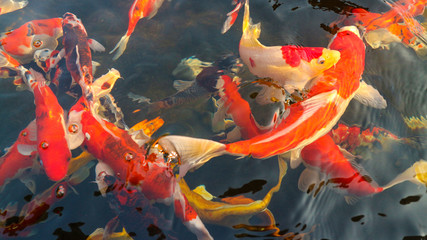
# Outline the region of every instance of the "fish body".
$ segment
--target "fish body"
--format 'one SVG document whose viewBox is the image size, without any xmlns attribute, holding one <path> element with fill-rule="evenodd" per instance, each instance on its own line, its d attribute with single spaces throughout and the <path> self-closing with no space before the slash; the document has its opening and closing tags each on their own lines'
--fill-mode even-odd
<svg viewBox="0 0 427 240">
<path fill-rule="evenodd" d="M 52 18 L 50 19 L 46 19 L 29 21 L 18 28 L 3 34 L 0 40 L 0 43 L 3 50 L 22 64 L 26 64 L 33 60 L 34 52 L 39 49 L 47 48 L 51 50 L 55 50 L 58 44 L 57 39 L 63 35 L 62 28 L 62 18 Z"/>
<path fill-rule="evenodd" d="M 146 16 L 149 20 L 156 15 L 158 10 L 162 5 L 164 0 L 135 0 L 132 5 L 129 11 L 129 20 L 127 32 L 125 34 L 116 45 L 112 51 L 110 51 L 110 54 L 117 50 L 112 60 L 117 60 L 121 56 L 125 50 L 130 36 L 133 32 L 135 28 L 138 21 Z"/>
<path fill-rule="evenodd" d="M 300 47 L 291 45 L 285 46 L 276 46 L 268 47 L 261 44 L 258 40 L 261 31 L 260 27 L 260 23 L 253 25 L 249 16 L 249 5 L 247 0 L 245 6 L 245 10 L 243 24 L 243 34 L 239 46 L 240 59 L 248 66 L 250 72 L 259 77 L 263 78 L 270 77 L 291 92 L 295 89 L 302 90 L 311 79 L 319 75 L 319 74 L 335 65 L 340 60 L 340 52 L 335 50 L 318 47 Z"/>
<path fill-rule="evenodd" d="M 33 71 L 32 75 L 35 75 L 36 81 L 27 84 L 32 88 L 34 96 L 36 108 L 37 138 L 37 150 L 46 173 L 50 179 L 57 181 L 65 177 L 68 167 L 68 162 L 71 157 L 71 152 L 69 146 L 67 131 L 65 128 L 66 123 L 64 116 L 64 112 L 52 90 L 45 83 L 45 81 L 42 75 Z"/>
<path fill-rule="evenodd" d="M 90 95 L 90 86 L 93 80 L 92 71 L 92 54 L 90 48 L 90 44 L 86 30 L 81 21 L 73 14 L 68 12 L 64 14 L 62 27 L 64 32 L 63 43 L 65 51 L 66 65 L 69 72 L 70 72 L 74 82 L 78 83 L 82 89 L 82 91 L 86 96 Z"/>
<path fill-rule="evenodd" d="M 383 191 L 383 188 L 378 186 L 368 175 L 364 174 L 360 167 L 352 163 L 349 159 L 344 156 L 342 152 L 329 135 L 325 135 L 303 148 L 301 152 L 301 157 L 307 167 L 314 169 L 328 176 L 325 185 L 331 184 L 333 188 L 339 189 L 344 191 L 348 194 L 358 196 L 365 196 L 377 193 Z M 300 180 L 300 185 L 305 180 Z M 300 175 L 303 177 L 301 179 L 304 177 L 304 173 Z"/>
<path fill-rule="evenodd" d="M 334 37 L 331 41 L 329 48 L 340 52 L 341 58 L 333 69 L 326 70 L 316 78 L 307 95 L 307 99 L 289 106 L 289 115 L 275 128 L 271 131 L 246 140 L 225 145 L 228 153 L 240 155 L 251 155 L 256 158 L 264 158 L 288 152 L 295 149 L 297 155 L 303 147 L 311 143 L 331 130 L 344 112 L 350 101 L 359 87 L 359 82 L 364 69 L 365 51 L 365 47 L 359 35 L 356 27 L 347 27 L 341 29 Z"/>
<path fill-rule="evenodd" d="M 10 147 L 4 155 L 0 157 L 0 189 L 4 186 L 8 179 L 11 179 L 19 175 L 20 171 L 35 166 L 37 158 L 37 140 L 36 123 L 34 119 L 27 127 L 20 132 L 18 137 L 14 144 Z"/>
</svg>

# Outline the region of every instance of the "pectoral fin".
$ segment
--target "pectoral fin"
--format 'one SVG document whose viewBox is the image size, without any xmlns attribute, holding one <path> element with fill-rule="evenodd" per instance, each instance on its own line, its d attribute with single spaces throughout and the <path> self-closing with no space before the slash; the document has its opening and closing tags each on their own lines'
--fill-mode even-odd
<svg viewBox="0 0 427 240">
<path fill-rule="evenodd" d="M 301 155 L 300 157 L 301 153 L 301 150 L 303 149 L 296 149 L 291 151 L 290 161 L 290 165 L 292 169 L 294 169 L 296 168 L 301 164 L 302 160 Z"/>
<path fill-rule="evenodd" d="M 374 107 L 374 108 L 383 109 L 387 107 L 387 103 L 386 101 L 380 93 L 375 88 L 363 81 L 361 81 L 360 85 L 354 97 L 354 99 L 367 106 Z"/>
<path fill-rule="evenodd" d="M 182 91 L 190 87 L 195 81 L 176 80 L 173 83 L 173 87 L 178 91 Z"/>
<path fill-rule="evenodd" d="M 18 152 L 22 155 L 26 156 L 30 156 L 33 152 L 37 151 L 37 145 L 20 144 L 18 144 L 17 147 Z"/>
</svg>

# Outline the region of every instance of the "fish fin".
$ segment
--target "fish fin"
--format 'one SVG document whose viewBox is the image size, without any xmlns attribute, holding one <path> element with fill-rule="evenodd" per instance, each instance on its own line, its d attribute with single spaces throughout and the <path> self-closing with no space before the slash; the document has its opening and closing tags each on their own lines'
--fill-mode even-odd
<svg viewBox="0 0 427 240">
<path fill-rule="evenodd" d="M 196 193 L 205 199 L 209 201 L 213 199 L 215 197 L 212 194 L 207 191 L 205 185 L 201 185 L 199 186 L 192 190 L 192 191 Z"/>
<path fill-rule="evenodd" d="M 35 118 L 27 127 L 28 133 L 28 137 L 30 141 L 37 141 L 37 126 Z"/>
<path fill-rule="evenodd" d="M 68 170 L 67 175 L 70 175 L 77 171 L 82 167 L 86 165 L 91 161 L 96 159 L 93 155 L 86 151 L 83 151 L 79 156 L 71 158 L 71 159 L 69 162 L 69 166 Z"/>
<path fill-rule="evenodd" d="M 68 181 L 71 185 L 77 185 L 84 181 L 85 179 L 89 177 L 90 173 L 90 169 L 94 166 L 95 162 L 94 161 L 90 161 L 82 167 L 81 166 L 78 170 L 71 174 Z"/>
<path fill-rule="evenodd" d="M 234 129 L 227 133 L 226 141 L 227 140 L 229 142 L 234 142 L 240 139 L 241 139 L 241 133 L 240 128 L 236 126 Z"/>
<path fill-rule="evenodd" d="M 246 44 L 252 45 L 256 45 L 256 46 L 260 45 L 260 44 L 257 39 L 259 38 L 261 31 L 261 23 L 253 24 L 252 25 L 252 20 L 250 17 L 249 4 L 248 0 L 246 0 L 244 8 L 244 13 L 242 30 L 243 32 L 242 39 L 249 40 Z"/>
<path fill-rule="evenodd" d="M 195 81 L 178 80 L 175 80 L 173 83 L 173 87 L 178 91 L 182 91 L 190 87 Z"/>
<path fill-rule="evenodd" d="M 103 52 L 105 51 L 105 47 L 100 43 L 94 39 L 88 39 L 88 41 L 90 49 L 91 49 L 95 52 Z"/>
<path fill-rule="evenodd" d="M 303 170 L 303 171 L 300 175 L 298 182 L 298 187 L 301 191 L 306 193 L 309 194 L 314 190 L 316 186 L 319 186 L 320 180 L 320 175 L 318 171 L 310 168 L 307 168 Z"/>
<path fill-rule="evenodd" d="M 151 137 L 146 134 L 145 134 L 143 130 L 134 131 L 131 129 L 130 131 L 129 129 L 129 134 L 130 134 L 132 139 L 133 139 L 135 143 L 137 143 L 139 147 L 141 147 L 145 144 L 151 140 Z"/>
<path fill-rule="evenodd" d="M 387 107 L 387 103 L 386 101 L 380 93 L 375 88 L 363 81 L 361 81 L 358 89 L 355 94 L 354 99 L 367 106 L 374 107 L 374 108 L 383 109 Z"/>
<path fill-rule="evenodd" d="M 130 35 L 127 35 L 127 32 L 120 40 L 116 45 L 113 50 L 110 51 L 110 55 L 111 54 L 117 50 L 117 51 L 113 57 L 113 59 L 114 61 L 118 59 L 124 52 L 126 48 L 127 44 L 129 40 Z"/>
<path fill-rule="evenodd" d="M 82 144 L 85 138 L 85 137 L 82 130 L 81 119 L 82 112 L 71 111 L 68 116 L 68 119 L 66 127 L 67 133 L 67 139 L 70 150 L 76 149 L 78 147 Z"/>
<path fill-rule="evenodd" d="M 0 219 L 2 223 L 8 219 L 14 216 L 17 216 L 18 208 L 18 202 L 9 202 L 5 208 L 0 209 L 0 213 L 1 212 L 4 214 L 0 214 Z"/>
<path fill-rule="evenodd" d="M 96 79 L 93 83 L 92 86 L 94 93 L 97 97 L 98 98 L 102 97 L 110 93 L 116 82 L 121 76 L 119 71 L 113 68 L 109 70 L 109 72 Z"/>
<path fill-rule="evenodd" d="M 180 178 L 184 177 L 188 170 L 197 169 L 212 158 L 221 155 L 225 153 L 225 145 L 211 140 L 202 139 L 183 136 L 170 135 L 160 138 L 158 142 L 166 152 L 176 152 L 180 158 L 181 164 L 179 172 L 179 176 Z"/>
<path fill-rule="evenodd" d="M 382 188 L 387 189 L 395 185 L 396 185 L 405 181 L 410 181 L 416 184 L 423 185 L 427 186 L 427 162 L 421 159 L 415 163 L 410 167 L 400 174 Z"/>
<path fill-rule="evenodd" d="M 213 97 L 214 103 L 217 108 L 216 112 L 213 114 L 212 121 L 212 130 L 213 132 L 217 132 L 224 131 L 226 128 L 225 121 L 227 109 L 224 105 L 222 100 L 215 100 Z"/>
<path fill-rule="evenodd" d="M 303 149 L 294 149 L 296 150 L 292 150 L 290 156 L 290 165 L 292 169 L 294 169 L 298 167 L 301 163 L 302 161 L 301 154 L 301 150 Z"/>
<path fill-rule="evenodd" d="M 92 75 L 95 75 L 96 71 L 99 66 L 100 66 L 102 65 L 98 62 L 94 61 L 92 61 Z"/>
<path fill-rule="evenodd" d="M 222 34 L 226 33 L 231 27 L 234 23 L 238 15 L 238 13 L 241 8 L 243 3 L 241 2 L 239 2 L 234 9 L 227 14 L 227 18 L 226 21 L 225 21 L 221 31 Z"/>
<path fill-rule="evenodd" d="M 18 152 L 22 155 L 26 156 L 30 156 L 32 153 L 37 151 L 37 145 L 22 144 L 18 144 L 17 147 Z"/>
<path fill-rule="evenodd" d="M 33 193 L 31 194 L 36 194 L 36 184 L 34 180 L 34 179 L 31 178 L 27 175 L 23 175 L 19 177 L 20 181 Z"/>
<path fill-rule="evenodd" d="M 149 104 L 151 103 L 151 99 L 140 95 L 135 94 L 131 92 L 130 92 L 126 95 L 133 101 L 135 101 L 139 103 L 145 103 Z"/>
<path fill-rule="evenodd" d="M 120 223 L 119 218 L 117 215 L 116 217 L 112 218 L 106 225 L 104 229 L 103 240 L 108 240 L 114 232 L 117 227 L 118 227 Z"/>
<path fill-rule="evenodd" d="M 349 160 L 353 160 L 356 159 L 356 155 L 355 157 L 352 153 L 349 152 L 345 149 L 339 146 L 338 147 L 339 149 L 345 158 Z"/>
<path fill-rule="evenodd" d="M 352 205 L 354 205 L 358 200 L 359 202 L 360 197 L 356 196 L 351 195 L 353 196 L 346 195 L 348 196 L 344 196 L 344 198 L 347 204 Z"/>
</svg>

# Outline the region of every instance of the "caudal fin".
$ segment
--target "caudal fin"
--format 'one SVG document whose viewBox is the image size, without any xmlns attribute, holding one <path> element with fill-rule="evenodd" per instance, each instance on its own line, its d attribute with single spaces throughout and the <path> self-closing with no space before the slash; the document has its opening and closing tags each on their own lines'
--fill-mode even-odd
<svg viewBox="0 0 427 240">
<path fill-rule="evenodd" d="M 179 174 L 180 178 L 184 177 L 186 173 L 190 170 L 199 168 L 205 163 L 214 157 L 219 156 L 225 153 L 225 145 L 211 140 L 202 139 L 183 136 L 179 136 L 169 135 L 159 139 L 159 143 L 165 151 L 170 153 L 175 152 L 179 156 L 181 163 Z"/>
<path fill-rule="evenodd" d="M 427 186 L 427 161 L 421 159 L 413 164 L 413 165 L 399 175 L 384 187 L 383 186 L 384 190 L 389 188 L 405 181 L 410 181 L 417 184 Z"/>
<path fill-rule="evenodd" d="M 114 62 L 116 60 L 122 55 L 126 48 L 127 44 L 129 40 L 130 35 L 127 35 L 127 32 L 120 40 L 116 45 L 113 50 L 110 51 L 110 55 L 111 54 L 116 51 L 115 55 L 113 57 Z"/>
<path fill-rule="evenodd" d="M 243 31 L 242 40 L 246 40 L 245 42 L 247 45 L 246 41 L 250 40 L 251 41 L 247 43 L 257 44 L 260 44 L 257 40 L 259 37 L 261 30 L 261 24 L 262 23 L 252 24 L 252 20 L 250 17 L 249 4 L 249 0 L 246 0 L 245 3 L 242 31 Z"/>
</svg>

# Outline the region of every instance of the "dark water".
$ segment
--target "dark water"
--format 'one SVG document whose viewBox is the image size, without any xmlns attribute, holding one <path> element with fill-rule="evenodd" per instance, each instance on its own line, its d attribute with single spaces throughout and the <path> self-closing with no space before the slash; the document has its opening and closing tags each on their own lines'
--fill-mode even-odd
<svg viewBox="0 0 427 240">
<path fill-rule="evenodd" d="M 128 18 L 127 13 L 133 1 L 95 0 L 91 1 L 39 0 L 30 1 L 29 5 L 22 10 L 0 16 L 0 31 L 6 31 L 34 19 L 60 17 L 66 12 L 73 12 L 82 20 L 90 37 L 94 38 L 106 47 L 107 52 L 94 54 L 93 59 L 101 64 L 97 71 L 98 77 L 112 67 L 119 70 L 123 78 L 118 81 L 112 93 L 125 114 L 125 121 L 131 126 L 143 119 L 131 112 L 139 107 L 126 96 L 130 92 L 156 100 L 174 94 L 172 71 L 182 58 L 194 55 L 204 61 L 213 61 L 228 53 L 238 54 L 238 45 L 241 34 L 242 11 L 234 26 L 223 36 L 220 31 L 227 12 L 231 10 L 230 0 L 214 1 L 178 0 L 166 1 L 153 19 L 139 21 L 123 56 L 114 62 L 108 52 L 126 31 Z M 425 239 L 427 228 L 425 217 L 427 212 L 426 189 L 410 183 L 404 183 L 371 197 L 360 198 L 354 205 L 347 205 L 342 194 L 329 189 L 323 191 L 315 198 L 298 190 L 297 184 L 299 175 L 303 169 L 301 167 L 287 172 L 281 190 L 274 195 L 269 208 L 273 213 L 279 228 L 290 232 L 309 233 L 304 237 L 311 239 Z M 376 110 L 355 102 L 351 103 L 341 120 L 348 124 L 357 124 L 363 127 L 374 126 L 384 127 L 400 137 L 417 137 L 425 140 L 427 136 L 425 130 L 412 130 L 405 125 L 402 116 L 427 116 L 427 61 L 420 60 L 412 50 L 400 44 L 393 44 L 390 50 L 372 49 L 367 46 L 366 65 L 364 79 L 380 91 L 389 104 L 385 110 Z M 381 1 L 283 1 L 251 0 L 251 16 L 255 22 L 262 22 L 261 42 L 269 46 L 290 44 L 308 46 L 326 46 L 331 36 L 321 25 L 327 25 L 338 17 L 338 12 L 345 6 L 360 6 L 375 12 L 388 11 L 387 5 Z M 47 218 L 32 228 L 33 234 L 29 239 L 83 239 L 97 228 L 102 227 L 115 215 L 104 198 L 94 194 L 97 189 L 93 172 L 87 180 L 75 187 L 76 193 L 70 192 L 66 198 L 56 203 L 49 209 Z M 237 189 L 254 180 L 259 180 L 257 186 L 263 189 L 245 195 L 255 199 L 263 198 L 266 193 L 277 181 L 278 170 L 275 158 L 263 160 L 246 158 L 239 160 L 227 156 L 215 158 L 196 171 L 187 175 L 186 179 L 192 189 L 202 183 L 215 197 L 225 194 L 229 188 Z M 9 79 L 0 81 L 0 149 L 11 146 L 18 134 L 34 117 L 33 95 L 29 92 L 17 92 Z M 425 148 L 417 149 L 401 144 L 390 149 L 380 150 L 360 163 L 378 183 L 385 184 L 419 159 L 427 159 Z M 203 102 L 161 112 L 166 124 L 157 134 L 170 133 L 197 137 L 210 138 L 213 134 L 210 129 L 210 114 L 213 109 L 211 102 Z M 16 201 L 21 208 L 32 193 L 16 179 L 0 193 L 0 208 Z M 275 239 L 265 236 L 269 232 L 255 232 L 206 224 L 207 228 L 215 239 L 234 239 L 240 236 L 255 237 L 259 239 Z M 173 225 L 170 235 L 180 239 L 196 239 L 180 221 L 172 217 Z M 35 176 L 38 192 L 42 192 L 52 184 L 43 174 Z M 73 100 L 64 97 L 63 101 L 72 105 Z"/>
</svg>

